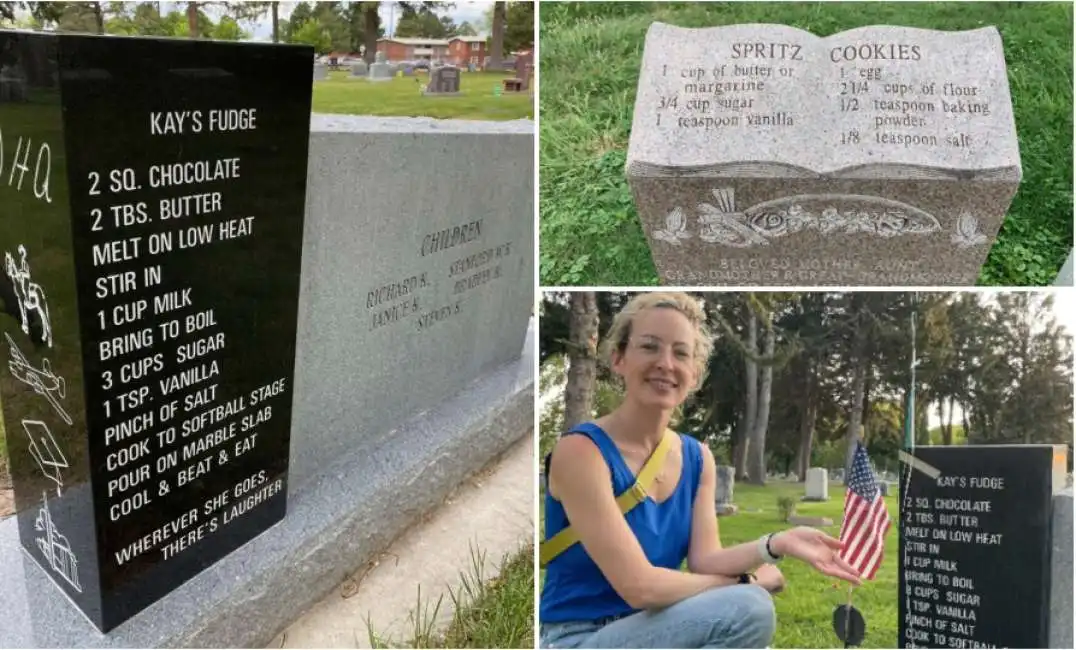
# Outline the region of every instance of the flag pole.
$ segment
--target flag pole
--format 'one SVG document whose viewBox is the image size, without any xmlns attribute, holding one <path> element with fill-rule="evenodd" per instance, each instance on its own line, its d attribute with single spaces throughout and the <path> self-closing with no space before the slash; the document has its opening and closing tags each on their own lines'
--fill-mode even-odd
<svg viewBox="0 0 1076 650">
<path fill-rule="evenodd" d="M 845 637 L 844 648 L 846 649 L 851 647 L 849 642 L 850 636 L 850 629 L 851 625 L 850 622 L 851 616 L 854 585 L 850 584 L 848 588 L 848 598 L 845 613 Z"/>
<path fill-rule="evenodd" d="M 914 446 L 914 428 L 916 377 L 916 367 L 917 363 L 916 356 L 917 293 L 912 293 L 912 307 L 910 320 L 911 330 L 911 349 L 910 372 L 910 381 L 906 415 L 904 449 L 910 454 Z"/>
</svg>

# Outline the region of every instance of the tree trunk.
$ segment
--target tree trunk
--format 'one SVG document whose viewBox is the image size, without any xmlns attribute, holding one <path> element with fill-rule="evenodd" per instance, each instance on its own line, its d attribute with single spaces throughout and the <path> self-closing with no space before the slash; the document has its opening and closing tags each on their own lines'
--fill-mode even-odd
<svg viewBox="0 0 1076 650">
<path fill-rule="evenodd" d="M 801 408 L 801 414 L 799 442 L 795 467 L 799 481 L 805 481 L 805 474 L 810 465 L 811 454 L 813 445 L 813 432 L 817 416 L 817 407 L 815 400 L 816 384 L 817 380 L 812 362 L 807 365 L 806 385 L 804 391 L 804 398 Z"/>
<path fill-rule="evenodd" d="M 948 398 L 948 412 L 943 427 L 944 445 L 953 445 L 953 414 L 955 403 L 955 398 L 951 394 Z"/>
<path fill-rule="evenodd" d="M 749 482 L 756 485 L 764 485 L 766 477 L 765 440 L 767 432 L 771 400 L 773 373 L 773 364 L 768 364 L 763 367 L 761 380 L 758 393 L 758 410 L 755 419 L 755 427 L 748 447 L 748 472 Z M 763 355 L 767 358 L 772 358 L 774 354 L 776 336 L 772 323 L 768 323 L 765 334 Z"/>
<path fill-rule="evenodd" d="M 863 407 L 866 384 L 866 378 L 869 362 L 865 355 L 860 355 L 856 362 L 853 379 L 853 393 L 846 437 L 846 461 L 845 465 L 846 471 L 850 471 L 852 461 L 857 444 L 861 437 L 861 428 L 863 417 Z M 857 337 L 862 335 L 857 333 Z"/>
<path fill-rule="evenodd" d="M 506 24 L 506 2 L 495 2 L 494 7 L 492 25 L 490 60 L 490 68 L 494 70 L 501 70 L 503 66 L 502 64 L 503 54 L 503 41 Z"/>
<path fill-rule="evenodd" d="M 594 292 L 573 292 L 570 301 L 570 329 L 569 366 L 565 390 L 564 428 L 567 430 L 582 422 L 590 420 L 593 407 L 593 396 L 597 369 L 598 309 Z"/>
<path fill-rule="evenodd" d="M 272 29 L 272 38 L 274 43 L 279 43 L 279 16 L 278 9 L 279 3 L 274 1 L 271 5 Z"/>
<path fill-rule="evenodd" d="M 371 64 L 375 62 L 376 58 L 379 20 L 376 2 L 373 7 L 367 7 L 364 11 L 365 22 L 364 31 L 364 59 L 367 64 Z"/>
<path fill-rule="evenodd" d="M 188 26 L 189 32 L 189 37 L 193 39 L 198 38 L 198 3 L 193 1 L 188 2 L 187 11 Z"/>
<path fill-rule="evenodd" d="M 92 2 L 92 8 L 94 15 L 96 34 L 102 35 L 105 33 L 104 26 L 103 10 L 102 9 L 101 2 Z"/>
<path fill-rule="evenodd" d="M 748 480 L 747 463 L 748 454 L 756 425 L 758 394 L 758 363 L 749 357 L 745 357 L 745 412 L 742 422 L 739 454 L 737 458 L 736 473 L 737 480 Z M 747 346 L 752 355 L 757 354 L 757 319 L 753 311 L 748 306 L 748 337 Z"/>
<path fill-rule="evenodd" d="M 747 451 L 749 444 L 747 439 L 749 434 L 746 429 L 746 417 L 740 423 L 738 427 L 738 434 L 733 445 L 732 456 L 734 473 L 736 480 L 746 480 L 746 465 Z"/>
</svg>

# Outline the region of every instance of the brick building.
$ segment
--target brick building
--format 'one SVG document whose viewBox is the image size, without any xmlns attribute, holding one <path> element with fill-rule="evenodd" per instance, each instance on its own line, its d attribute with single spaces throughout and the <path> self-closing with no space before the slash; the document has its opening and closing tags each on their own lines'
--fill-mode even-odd
<svg viewBox="0 0 1076 650">
<path fill-rule="evenodd" d="M 386 60 L 392 62 L 425 60 L 449 62 L 457 66 L 465 68 L 470 64 L 481 67 L 486 57 L 486 38 L 477 36 L 457 36 L 448 39 L 410 38 L 398 37 L 378 39 L 377 50 L 385 54 Z"/>
<path fill-rule="evenodd" d="M 448 55 L 449 41 L 442 39 L 412 38 L 395 37 L 378 39 L 377 50 L 384 53 L 387 60 L 391 62 L 445 59 Z"/>
<path fill-rule="evenodd" d="M 470 63 L 481 68 L 484 64 L 486 53 L 486 38 L 477 36 L 457 36 L 449 40 L 449 58 L 454 65 L 466 68 Z"/>
</svg>

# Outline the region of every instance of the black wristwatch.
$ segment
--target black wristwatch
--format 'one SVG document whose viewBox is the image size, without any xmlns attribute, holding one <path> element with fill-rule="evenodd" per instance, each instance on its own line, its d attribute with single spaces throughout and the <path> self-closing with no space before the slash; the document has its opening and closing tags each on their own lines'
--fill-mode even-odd
<svg viewBox="0 0 1076 650">
<path fill-rule="evenodd" d="M 738 583 L 741 584 L 752 584 L 756 579 L 755 575 L 750 573 L 746 573 L 739 576 Z"/>
</svg>

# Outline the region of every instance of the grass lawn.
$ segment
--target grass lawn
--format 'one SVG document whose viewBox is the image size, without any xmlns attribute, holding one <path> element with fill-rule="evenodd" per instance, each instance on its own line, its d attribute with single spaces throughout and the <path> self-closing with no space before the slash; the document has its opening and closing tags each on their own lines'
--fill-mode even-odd
<svg viewBox="0 0 1076 650">
<path fill-rule="evenodd" d="M 778 648 L 843 648 L 832 628 L 833 610 L 848 599 L 848 587 L 834 588 L 835 581 L 826 578 L 802 562 L 788 559 L 779 565 L 786 578 L 786 590 L 775 597 L 778 625 L 773 647 Z M 853 591 L 853 604 L 863 615 L 866 622 L 866 637 L 861 647 L 878 648 L 897 648 L 898 622 L 898 538 L 896 522 L 898 511 L 897 497 L 891 496 L 885 499 L 893 523 L 887 535 L 883 562 L 874 580 Z M 803 494 L 803 484 L 776 482 L 764 488 L 739 484 L 735 486 L 735 502 L 741 509 L 736 516 L 719 518 L 719 528 L 723 545 L 729 546 L 758 539 L 762 534 L 789 527 L 780 521 L 777 506 L 778 496 L 791 495 L 798 500 Z M 829 503 L 797 503 L 797 515 L 830 517 L 835 526 L 823 529 L 836 538 L 839 534 L 843 507 L 844 487 L 831 482 Z"/>
<path fill-rule="evenodd" d="M 529 92 L 494 95 L 494 87 L 500 87 L 502 80 L 510 77 L 508 73 L 486 72 L 461 72 L 460 87 L 461 96 L 451 97 L 429 97 L 420 95 L 420 88 L 428 82 L 428 75 L 423 73 L 412 77 L 398 77 L 386 82 L 369 82 L 364 79 L 350 79 L 348 71 L 330 71 L 328 80 L 314 82 L 312 109 L 315 113 L 329 113 L 386 116 L 402 116 L 480 120 L 534 119 L 534 100 Z"/>
<path fill-rule="evenodd" d="M 852 11 L 848 3 L 559 3 L 544 6 L 541 16 L 540 167 L 540 283 L 545 286 L 578 285 L 654 286 L 659 281 L 628 189 L 624 169 L 645 32 L 653 20 L 689 27 L 744 23 L 783 23 L 823 36 L 860 26 L 885 24 L 959 31 L 993 24 L 1002 32 L 1024 177 L 979 280 L 979 285 L 1051 285 L 1072 245 L 1073 225 L 1072 186 L 1072 3 L 858 3 Z"/>
<path fill-rule="evenodd" d="M 462 586 L 450 595 L 453 606 L 452 620 L 444 631 L 436 628 L 438 614 L 445 603 L 441 600 L 434 602 L 424 600 L 420 593 L 415 609 L 409 615 L 414 627 L 409 639 L 395 639 L 380 636 L 372 630 L 369 641 L 374 648 L 534 648 L 534 575 L 533 546 L 528 545 L 517 553 L 504 559 L 500 566 L 497 576 L 491 579 L 482 573 L 483 559 L 480 552 L 472 552 L 472 566 L 461 574 Z"/>
<path fill-rule="evenodd" d="M 835 587 L 836 581 L 826 578 L 798 560 L 785 560 L 778 565 L 786 578 L 786 589 L 775 598 L 778 625 L 772 648 L 844 648 L 832 629 L 832 613 L 838 605 L 847 602 L 848 590 L 846 586 Z M 854 590 L 852 603 L 862 614 L 866 623 L 866 635 L 861 648 L 896 648 L 898 631 L 898 538 L 896 521 L 899 513 L 896 496 L 886 497 L 887 506 L 893 523 L 887 535 L 883 561 L 874 580 Z M 723 547 L 756 540 L 764 534 L 791 527 L 780 520 L 777 504 L 778 497 L 791 496 L 798 501 L 805 491 L 802 483 L 772 482 L 764 487 L 736 484 L 734 501 L 740 508 L 738 515 L 719 518 L 719 529 Z M 837 538 L 842 517 L 844 486 L 830 483 L 830 501 L 823 503 L 797 503 L 796 513 L 800 515 L 827 517 L 833 520 L 834 526 L 821 529 Z"/>
</svg>

